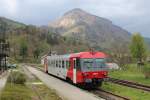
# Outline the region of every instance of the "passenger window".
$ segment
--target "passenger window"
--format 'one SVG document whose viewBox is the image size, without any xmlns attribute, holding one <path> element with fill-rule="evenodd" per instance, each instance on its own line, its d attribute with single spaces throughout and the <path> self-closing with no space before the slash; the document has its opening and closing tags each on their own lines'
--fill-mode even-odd
<svg viewBox="0 0 150 100">
<path fill-rule="evenodd" d="M 69 65 L 69 61 L 66 61 L 66 68 L 69 69 L 70 63 Z"/>
<path fill-rule="evenodd" d="M 64 68 L 64 61 L 62 61 L 62 68 Z"/>
<path fill-rule="evenodd" d="M 56 60 L 54 60 L 54 67 L 56 67 Z"/>
<path fill-rule="evenodd" d="M 58 67 L 58 61 L 56 59 L 56 67 Z"/>
<path fill-rule="evenodd" d="M 54 66 L 54 59 L 53 61 L 53 68 Z"/>
<path fill-rule="evenodd" d="M 51 64 L 52 67 L 52 59 L 50 64 Z"/>
<path fill-rule="evenodd" d="M 49 62 L 49 66 L 51 66 L 51 61 L 47 61 Z"/>
<path fill-rule="evenodd" d="M 66 61 L 64 59 L 64 67 L 66 70 Z"/>
<path fill-rule="evenodd" d="M 61 59 L 59 62 L 59 68 L 61 68 Z"/>
<path fill-rule="evenodd" d="M 48 61 L 48 65 L 50 66 L 50 61 Z"/>
<path fill-rule="evenodd" d="M 51 64 L 53 68 L 53 59 L 52 61 L 52 64 Z"/>
</svg>

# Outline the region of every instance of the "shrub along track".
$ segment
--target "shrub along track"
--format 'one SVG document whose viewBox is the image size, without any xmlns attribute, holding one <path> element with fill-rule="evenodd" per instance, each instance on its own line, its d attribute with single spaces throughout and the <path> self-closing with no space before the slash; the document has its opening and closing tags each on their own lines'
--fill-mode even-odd
<svg viewBox="0 0 150 100">
<path fill-rule="evenodd" d="M 109 77 L 108 78 L 107 82 L 109 82 L 121 85 L 133 88 L 139 89 L 145 91 L 150 92 L 150 86 L 137 83 L 125 80 L 118 79 Z"/>
</svg>

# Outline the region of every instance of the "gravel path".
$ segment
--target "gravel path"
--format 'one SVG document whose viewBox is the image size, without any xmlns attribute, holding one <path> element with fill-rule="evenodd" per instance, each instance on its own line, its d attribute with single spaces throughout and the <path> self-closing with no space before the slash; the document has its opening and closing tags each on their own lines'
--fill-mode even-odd
<svg viewBox="0 0 150 100">
<path fill-rule="evenodd" d="M 1 77 L 0 75 L 0 93 L 4 87 L 7 80 L 8 74 L 6 71 Z"/>
<path fill-rule="evenodd" d="M 68 100 L 105 100 L 103 99 L 102 99 L 98 97 L 93 94 L 87 92 L 74 86 L 62 81 L 63 80 L 60 80 L 47 74 L 45 74 L 45 73 L 38 70 L 32 67 L 26 66 L 29 70 L 30 71 L 35 75 L 42 81 L 50 88 L 55 89 L 56 91 L 63 99 Z"/>
</svg>

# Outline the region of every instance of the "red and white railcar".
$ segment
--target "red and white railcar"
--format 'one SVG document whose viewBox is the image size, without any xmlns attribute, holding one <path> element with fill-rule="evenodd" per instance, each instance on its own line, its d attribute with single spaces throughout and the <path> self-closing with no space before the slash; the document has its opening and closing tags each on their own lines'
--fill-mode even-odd
<svg viewBox="0 0 150 100">
<path fill-rule="evenodd" d="M 66 80 L 69 81 L 73 82 L 74 84 L 78 84 L 83 85 L 87 83 L 91 83 L 95 85 L 98 85 L 102 83 L 103 79 L 107 77 L 107 73 L 108 73 L 107 69 L 106 62 L 107 55 L 105 53 L 101 52 L 78 52 L 80 53 L 75 53 L 63 55 L 53 55 L 45 57 L 44 62 L 45 72 L 49 73 L 53 75 Z"/>
</svg>

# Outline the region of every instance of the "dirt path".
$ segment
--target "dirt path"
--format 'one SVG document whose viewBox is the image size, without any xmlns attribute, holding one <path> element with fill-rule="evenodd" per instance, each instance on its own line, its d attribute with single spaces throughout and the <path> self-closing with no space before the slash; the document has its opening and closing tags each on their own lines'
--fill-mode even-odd
<svg viewBox="0 0 150 100">
<path fill-rule="evenodd" d="M 4 72 L 6 73 L 2 73 L 4 74 L 0 76 L 0 94 L 2 90 L 5 86 L 7 80 L 8 74 L 9 76 L 8 72 Z"/>
</svg>

